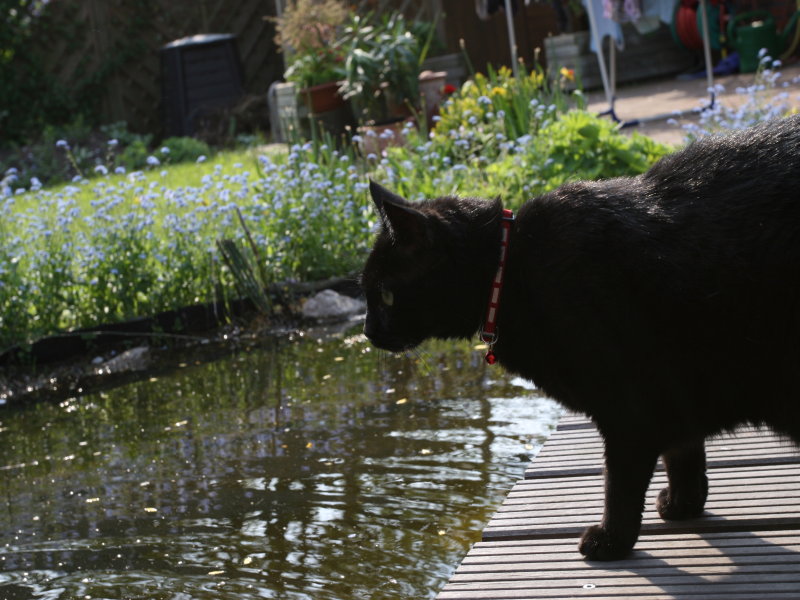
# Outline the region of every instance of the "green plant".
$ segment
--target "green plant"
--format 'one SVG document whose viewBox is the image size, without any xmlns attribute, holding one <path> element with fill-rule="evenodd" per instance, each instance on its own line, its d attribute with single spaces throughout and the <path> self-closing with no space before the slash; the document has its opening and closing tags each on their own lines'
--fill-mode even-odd
<svg viewBox="0 0 800 600">
<path fill-rule="evenodd" d="M 566 182 L 581 179 L 596 180 L 643 173 L 657 160 L 668 152 L 670 148 L 634 131 L 630 136 L 621 133 L 617 124 L 587 112 L 578 110 L 568 112 L 541 130 L 537 151 L 547 158 L 539 169 L 538 177 L 547 183 L 546 188 L 551 189 Z"/>
<path fill-rule="evenodd" d="M 531 138 L 537 136 L 541 128 L 572 107 L 581 108 L 585 103 L 582 93 L 578 91 L 568 94 L 558 85 L 550 81 L 541 67 L 537 66 L 530 72 L 518 78 L 514 78 L 510 69 L 504 67 L 496 71 L 491 68 L 486 76 L 479 73 L 469 80 L 442 107 L 430 137 L 431 153 L 451 160 L 452 164 L 473 165 L 487 164 L 503 154 L 516 153 L 518 146 L 527 146 Z"/>
<path fill-rule="evenodd" d="M 554 112 L 534 135 L 525 135 L 515 139 L 506 138 L 493 149 L 494 154 L 465 156 L 455 147 L 438 145 L 435 139 L 425 140 L 409 131 L 407 145 L 389 148 L 373 174 L 378 179 L 384 181 L 400 194 L 413 199 L 450 195 L 486 197 L 501 196 L 507 207 L 516 208 L 525 200 L 551 190 L 569 181 L 597 179 L 640 174 L 671 149 L 637 133 L 629 137 L 613 122 L 580 109 L 564 113 Z M 456 150 L 456 154 L 447 154 L 448 147 Z"/>
<path fill-rule="evenodd" d="M 275 19 L 277 33 L 275 40 L 287 57 L 288 67 L 285 74 L 286 80 L 294 83 L 301 89 L 340 79 L 343 73 L 343 56 L 340 39 L 341 28 L 350 12 L 341 0 L 295 0 L 288 4 L 281 16 Z"/>
<path fill-rule="evenodd" d="M 392 110 L 391 106 L 402 107 L 407 102 L 415 109 L 419 107 L 419 73 L 430 39 L 421 40 L 415 36 L 401 13 L 394 12 L 376 21 L 373 15 L 362 16 L 354 15 L 345 30 L 347 49 L 343 81 L 339 92 L 353 103 L 355 114 L 363 121 L 381 121 L 396 115 L 397 109 Z M 432 35 L 433 29 L 427 32 Z"/>
<path fill-rule="evenodd" d="M 216 242 L 219 251 L 233 278 L 240 295 L 250 299 L 259 312 L 265 315 L 270 315 L 272 308 L 271 301 L 266 289 L 269 282 L 263 260 L 241 213 L 237 207 L 237 216 L 244 232 L 247 243 L 242 245 L 247 250 L 243 251 L 237 241 L 230 239 L 221 239 Z"/>
<path fill-rule="evenodd" d="M 170 163 L 192 162 L 203 156 L 207 157 L 211 155 L 212 151 L 208 144 L 200 140 L 190 137 L 171 137 L 164 140 L 161 144 L 161 153 L 164 154 L 164 148 L 168 149 L 168 157 Z"/>
<path fill-rule="evenodd" d="M 149 154 L 147 138 L 140 138 L 132 141 L 122 152 L 119 156 L 118 162 L 128 170 L 134 170 L 142 168 L 146 165 L 146 161 Z"/>
<path fill-rule="evenodd" d="M 296 54 L 290 65 L 285 72 L 284 76 L 287 81 L 294 83 L 301 90 L 325 83 L 339 81 L 344 75 L 344 55 L 338 45 L 332 45 L 308 50 L 307 52 Z"/>
<path fill-rule="evenodd" d="M 282 15 L 274 20 L 276 25 L 275 43 L 285 51 L 302 53 L 311 48 L 316 48 L 333 43 L 338 38 L 338 28 L 346 21 L 349 11 L 345 4 L 340 0 L 295 0 L 288 3 Z"/>
</svg>

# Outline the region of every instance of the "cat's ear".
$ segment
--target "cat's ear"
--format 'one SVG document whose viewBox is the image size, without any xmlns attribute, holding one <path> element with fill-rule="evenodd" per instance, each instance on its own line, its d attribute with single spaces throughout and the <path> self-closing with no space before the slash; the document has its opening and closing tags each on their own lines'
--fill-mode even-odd
<svg viewBox="0 0 800 600">
<path fill-rule="evenodd" d="M 402 243 L 409 243 L 416 244 L 429 242 L 431 233 L 429 220 L 427 216 L 401 197 L 389 191 L 374 181 L 370 180 L 370 193 L 383 223 L 394 239 Z"/>
</svg>

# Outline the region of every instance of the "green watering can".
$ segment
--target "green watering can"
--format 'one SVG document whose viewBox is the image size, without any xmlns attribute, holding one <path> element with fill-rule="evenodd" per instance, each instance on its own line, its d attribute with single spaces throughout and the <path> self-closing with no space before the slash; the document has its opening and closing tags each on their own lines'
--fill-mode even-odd
<svg viewBox="0 0 800 600">
<path fill-rule="evenodd" d="M 728 37 L 730 45 L 739 52 L 741 72 L 753 72 L 757 70 L 759 63 L 759 51 L 765 47 L 769 56 L 777 60 L 786 48 L 789 36 L 793 31 L 800 12 L 795 12 L 780 35 L 776 30 L 774 18 L 768 11 L 761 10 L 742 13 L 729 21 L 728 28 Z M 744 22 L 743 26 L 738 25 Z"/>
</svg>

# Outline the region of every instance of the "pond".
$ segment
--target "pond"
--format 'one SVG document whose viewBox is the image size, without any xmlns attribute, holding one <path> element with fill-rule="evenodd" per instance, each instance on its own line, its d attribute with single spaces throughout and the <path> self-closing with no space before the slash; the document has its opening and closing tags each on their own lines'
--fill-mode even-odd
<svg viewBox="0 0 800 600">
<path fill-rule="evenodd" d="M 62 401 L 0 410 L 0 487 L 7 506 L 0 516 L 0 597 L 7 599 L 171 599 L 271 598 L 304 600 L 415 599 L 434 598 L 556 422 L 560 409 L 528 384 L 482 362 L 482 354 L 468 343 L 434 343 L 413 354 L 397 356 L 373 350 L 356 329 L 338 334 L 297 334 L 262 341 L 212 362 L 186 361 L 173 371 L 110 390 Z"/>
</svg>

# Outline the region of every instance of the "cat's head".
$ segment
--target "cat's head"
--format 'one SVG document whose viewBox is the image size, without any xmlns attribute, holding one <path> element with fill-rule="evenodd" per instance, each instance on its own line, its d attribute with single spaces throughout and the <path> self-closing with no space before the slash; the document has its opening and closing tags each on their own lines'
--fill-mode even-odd
<svg viewBox="0 0 800 600">
<path fill-rule="evenodd" d="M 392 351 L 411 349 L 427 338 L 470 337 L 480 326 L 492 277 L 496 269 L 499 249 L 501 203 L 482 200 L 447 197 L 411 203 L 371 181 L 370 190 L 382 226 L 362 274 L 362 284 L 368 305 L 365 334 L 378 347 Z"/>
</svg>

